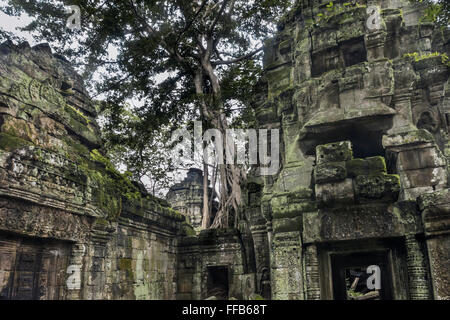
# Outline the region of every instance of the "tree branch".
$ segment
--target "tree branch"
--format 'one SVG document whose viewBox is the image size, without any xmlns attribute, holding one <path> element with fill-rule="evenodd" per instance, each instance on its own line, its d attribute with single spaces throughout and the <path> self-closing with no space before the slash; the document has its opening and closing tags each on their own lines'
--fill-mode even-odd
<svg viewBox="0 0 450 320">
<path fill-rule="evenodd" d="M 212 34 L 213 30 L 215 27 L 218 21 L 222 15 L 225 9 L 228 4 L 229 0 L 224 0 L 223 3 L 216 16 L 208 31 L 208 34 Z"/>
<path fill-rule="evenodd" d="M 209 0 L 203 0 L 203 1 L 200 7 L 197 11 L 194 16 L 189 22 L 179 35 L 176 40 L 175 43 L 177 45 L 181 37 L 191 26 L 198 16 L 205 6 L 208 1 Z"/>
<path fill-rule="evenodd" d="M 243 56 L 235 58 L 235 59 L 220 61 L 213 61 L 211 62 L 213 66 L 222 65 L 227 65 L 246 60 L 252 57 L 256 54 L 263 50 L 263 47 L 261 47 Z"/>
<path fill-rule="evenodd" d="M 161 43 L 163 48 L 172 56 L 179 62 L 183 62 L 184 58 L 174 49 L 169 46 L 165 40 L 161 36 Z M 135 14 L 142 22 L 147 30 L 148 34 L 156 34 L 155 30 L 151 27 L 143 16 L 141 16 L 137 9 L 133 0 L 130 0 L 131 5 Z"/>
</svg>

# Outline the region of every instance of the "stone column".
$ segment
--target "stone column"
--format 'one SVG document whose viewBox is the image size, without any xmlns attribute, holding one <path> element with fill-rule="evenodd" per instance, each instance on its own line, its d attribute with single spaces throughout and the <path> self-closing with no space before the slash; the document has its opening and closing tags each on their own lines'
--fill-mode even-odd
<svg viewBox="0 0 450 320">
<path fill-rule="evenodd" d="M 406 257 L 409 282 L 410 300 L 427 300 L 431 299 L 431 294 L 429 285 L 428 274 L 428 268 L 425 255 L 424 255 L 420 244 L 416 238 L 414 234 L 410 235 L 406 235 L 405 237 Z"/>
<path fill-rule="evenodd" d="M 68 300 L 79 300 L 83 299 L 82 294 L 83 273 L 84 257 L 86 253 L 87 249 L 87 245 L 83 243 L 75 243 L 72 248 L 71 254 L 66 272 L 66 280 L 64 284 L 67 293 L 65 298 Z"/>
<path fill-rule="evenodd" d="M 427 244 L 429 255 L 431 271 L 431 276 L 433 287 L 434 299 L 439 300 L 450 300 L 450 278 L 449 274 L 450 258 L 450 236 L 439 236 L 427 239 Z"/>
<path fill-rule="evenodd" d="M 296 231 L 290 232 L 274 233 L 273 243 L 271 257 L 271 277 L 272 299 L 277 300 L 304 300 L 302 264 L 302 249 L 300 232 Z"/>
<path fill-rule="evenodd" d="M 377 60 L 384 58 L 384 47 L 386 40 L 387 35 L 386 31 L 382 30 L 377 30 L 371 33 L 367 33 L 365 36 L 365 43 L 367 51 L 367 57 L 368 61 L 372 61 Z"/>
<path fill-rule="evenodd" d="M 270 246 L 268 241 L 268 237 L 267 233 L 266 224 L 259 224 L 251 227 L 251 231 L 253 240 L 255 256 L 256 276 L 257 282 L 256 286 L 257 292 L 261 292 L 261 279 L 263 270 L 265 269 L 269 270 L 270 266 Z"/>
<path fill-rule="evenodd" d="M 387 132 L 394 134 L 415 130 L 413 123 L 411 106 L 411 102 L 412 92 L 411 88 L 404 88 L 398 89 L 398 87 L 393 98 L 393 102 L 395 106 L 396 113 L 393 119 L 394 123 L 393 128 Z M 412 81 L 408 77 L 412 78 L 413 74 L 409 74 L 405 72 L 402 74 L 403 82 Z M 399 74 L 396 78 L 400 78 Z M 406 69 L 406 67 L 401 69 L 402 70 Z"/>
<path fill-rule="evenodd" d="M 92 227 L 89 239 L 89 245 L 86 252 L 86 258 L 83 287 L 84 299 L 93 300 L 104 299 L 114 299 L 112 288 L 112 277 L 108 277 L 108 286 L 107 283 L 107 260 L 111 261 L 112 258 L 107 249 L 109 243 L 113 232 L 117 232 L 117 224 L 104 224 L 96 222 Z M 126 253 L 123 261 L 130 261 L 132 260 L 132 243 L 127 241 L 127 248 L 124 249 Z M 126 299 L 135 299 L 134 292 L 128 288 Z M 121 267 L 129 268 L 129 266 L 127 262 L 124 262 Z M 112 274 L 112 269 L 108 273 Z M 127 270 L 125 271 L 129 272 L 132 270 Z M 121 268 L 119 262 L 119 269 Z M 124 236 L 128 236 L 126 233 Z"/>
<path fill-rule="evenodd" d="M 319 267 L 317 251 L 317 247 L 313 244 L 306 247 L 305 252 L 305 258 L 306 280 L 306 288 L 307 300 L 320 300 L 321 295 L 320 292 L 319 271 Z"/>
<path fill-rule="evenodd" d="M 450 300 L 450 277 L 449 273 L 450 261 L 450 189 L 446 189 L 423 195 L 419 197 L 419 206 L 422 212 L 422 216 L 425 232 L 426 245 L 427 245 L 434 299 L 441 300 Z"/>
</svg>

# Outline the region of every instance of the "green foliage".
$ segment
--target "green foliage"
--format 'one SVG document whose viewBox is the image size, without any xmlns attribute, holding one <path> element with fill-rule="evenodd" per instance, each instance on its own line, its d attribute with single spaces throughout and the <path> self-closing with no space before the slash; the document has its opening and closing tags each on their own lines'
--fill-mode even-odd
<svg viewBox="0 0 450 320">
<path fill-rule="evenodd" d="M 107 124 L 103 131 L 103 135 L 106 139 L 106 143 L 105 148 L 110 159 L 116 167 L 125 166 L 127 171 L 125 173 L 131 178 L 140 182 L 147 187 L 147 191 L 156 196 L 163 196 L 163 193 L 173 184 L 174 180 L 172 173 L 174 169 L 171 165 L 169 146 L 167 142 L 170 137 L 169 131 L 161 127 L 160 130 L 149 133 L 142 131 L 138 137 L 140 121 L 129 109 L 122 109 L 122 120 L 120 126 L 113 128 L 109 128 Z"/>
<path fill-rule="evenodd" d="M 403 55 L 404 58 L 413 58 L 415 62 L 421 61 L 427 59 L 435 57 L 441 57 L 441 60 L 443 64 L 449 67 L 450 67 L 450 60 L 447 54 L 445 53 L 435 52 L 427 54 L 421 54 L 417 52 L 412 52 L 414 53 L 408 53 Z"/>
<path fill-rule="evenodd" d="M 444 54 L 441 54 L 442 59 L 442 63 L 446 65 L 448 67 L 450 67 L 450 60 L 447 54 L 446 53 L 442 53 Z"/>
<path fill-rule="evenodd" d="M 82 0 L 60 1 L 36 0 L 8 0 L 6 5 L 0 6 L 0 10 L 10 15 L 28 14 L 34 20 L 23 30 L 33 32 L 37 39 L 49 42 L 57 53 L 65 56 L 80 68 L 91 87 L 91 91 L 104 97 L 101 109 L 110 156 L 125 164 L 134 177 L 139 179 L 150 173 L 152 180 L 160 180 L 167 175 L 162 159 L 154 154 L 162 154 L 159 142 L 164 135 L 187 121 L 200 118 L 206 127 L 216 127 L 224 133 L 229 126 L 244 127 L 254 120 L 250 105 L 252 90 L 262 70 L 259 61 L 262 49 L 262 41 L 275 32 L 275 23 L 291 4 L 291 0 L 265 0 L 257 1 L 235 0 L 198 0 L 190 1 L 168 0 L 134 0 L 100 1 Z M 232 170 L 228 165 L 221 172 L 222 185 L 220 218 L 226 215 L 232 210 L 238 211 L 240 190 L 240 174 L 231 174 Z M 81 10 L 81 30 L 69 30 L 65 25 L 70 14 L 64 13 L 64 5 L 78 5 Z M 78 123 L 74 123 L 84 134 L 88 134 Z M 110 54 L 114 48 L 118 54 Z"/>
<path fill-rule="evenodd" d="M 201 118 L 206 126 L 221 128 L 232 126 L 243 128 L 253 124 L 254 116 L 250 106 L 252 90 L 262 70 L 260 61 L 262 41 L 275 31 L 274 24 L 291 4 L 291 0 L 263 0 L 259 1 L 231 0 L 198 0 L 190 1 L 168 0 L 134 0 L 100 1 L 82 0 L 60 1 L 36 0 L 8 0 L 0 9 L 8 15 L 28 14 L 34 20 L 22 30 L 33 32 L 38 40 L 49 42 L 57 53 L 65 56 L 82 71 L 92 92 L 105 98 L 101 108 L 104 123 L 103 130 L 113 162 L 124 164 L 138 181 L 146 175 L 164 184 L 166 166 L 159 166 L 165 159 L 157 158 L 156 153 L 165 154 L 160 147 L 163 136 L 186 121 Z M 78 5 L 81 10 L 81 30 L 69 30 L 65 25 L 70 14 L 64 13 L 64 5 Z M 82 115 L 73 110 L 77 119 L 84 123 Z M 224 114 L 228 118 L 226 126 L 220 124 Z M 110 54 L 113 48 L 118 54 Z"/>
<path fill-rule="evenodd" d="M 356 8 L 363 7 L 358 1 L 354 0 L 343 3 L 337 3 L 337 4 L 332 1 L 328 2 L 316 16 L 314 21 L 318 24 L 323 24 L 328 23 L 331 18 L 335 16 L 340 14 L 349 12 L 349 15 Z"/>
<path fill-rule="evenodd" d="M 440 25 L 444 28 L 450 28 L 450 2 L 447 0 L 409 0 L 412 2 L 419 3 L 425 6 L 424 15 L 421 19 L 422 22 L 429 22 L 436 23 Z"/>
<path fill-rule="evenodd" d="M 227 112 L 231 112 L 235 101 L 246 107 L 255 77 L 262 69 L 253 63 L 242 62 L 236 65 L 220 64 L 224 60 L 230 60 L 248 54 L 252 47 L 252 42 L 265 38 L 272 31 L 270 25 L 289 5 L 289 0 L 241 1 L 234 1 L 234 10 L 227 15 L 228 6 L 221 12 L 221 4 L 229 1 L 125 1 L 106 2 L 81 0 L 68 1 L 26 0 L 9 0 L 7 4 L 0 7 L 8 15 L 18 15 L 25 13 L 35 18 L 24 30 L 34 32 L 38 40 L 48 41 L 57 52 L 66 56 L 83 70 L 88 80 L 98 70 L 102 77 L 95 88 L 97 92 L 106 95 L 108 102 L 102 106 L 110 111 L 107 119 L 115 128 L 121 121 L 121 112 L 131 98 L 145 102 L 134 110 L 142 124 L 140 129 L 149 131 L 156 130 L 162 125 L 175 125 L 185 120 L 186 116 L 198 116 L 197 111 L 192 108 L 196 101 L 193 80 L 194 73 L 198 66 L 200 51 L 198 43 L 198 35 L 211 34 L 215 46 L 209 60 L 218 62 L 217 73 L 221 81 L 223 97 Z M 79 5 L 82 13 L 81 22 L 82 30 L 69 30 L 64 26 L 69 15 L 64 12 L 64 5 Z M 117 59 L 111 59 L 107 51 L 114 46 L 118 51 Z M 204 93 L 212 92 L 211 86 L 205 78 Z"/>
<path fill-rule="evenodd" d="M 129 200 L 137 200 L 141 198 L 141 193 L 139 189 L 133 184 L 129 178 L 128 174 L 121 174 L 109 160 L 109 159 L 102 155 L 98 150 L 94 149 L 90 155 L 93 161 L 97 162 L 102 164 L 106 170 L 108 176 L 104 176 L 103 179 L 107 179 L 106 181 L 108 186 L 113 186 L 116 194 L 123 196 Z"/>
<path fill-rule="evenodd" d="M 356 292 L 356 291 L 350 288 L 348 289 L 347 290 L 347 295 L 352 298 L 356 298 L 365 295 L 360 292 Z"/>
</svg>

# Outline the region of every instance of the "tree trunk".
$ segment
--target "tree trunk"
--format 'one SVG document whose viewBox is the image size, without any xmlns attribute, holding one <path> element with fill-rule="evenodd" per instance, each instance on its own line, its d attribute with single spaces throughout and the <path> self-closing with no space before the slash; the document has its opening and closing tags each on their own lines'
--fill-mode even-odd
<svg viewBox="0 0 450 320">
<path fill-rule="evenodd" d="M 212 176 L 212 184 L 211 192 L 209 200 L 209 204 L 210 214 L 212 216 L 213 205 L 213 201 L 215 197 L 216 193 L 215 188 L 216 184 L 217 172 L 217 166 L 215 166 L 213 167 Z M 210 223 L 209 222 L 208 229 L 210 225 Z"/>
<path fill-rule="evenodd" d="M 220 205 L 219 210 L 213 222 L 212 227 L 215 228 L 223 228 L 230 227 L 230 215 L 234 216 L 233 226 L 237 228 L 239 220 L 239 209 L 241 202 L 241 183 L 244 177 L 244 173 L 240 167 L 234 163 L 227 164 L 229 163 L 219 165 L 220 173 Z M 218 128 L 224 138 L 226 135 L 226 129 L 228 129 L 228 125 L 223 113 L 219 115 L 219 123 Z M 226 139 L 223 139 L 225 143 L 223 153 L 226 154 Z"/>
<path fill-rule="evenodd" d="M 241 201 L 241 189 L 240 185 L 244 174 L 240 167 L 232 163 L 230 164 L 226 163 L 218 165 L 220 174 L 220 206 L 215 218 L 211 226 L 213 228 L 226 228 L 230 226 L 229 219 L 232 213 L 234 216 L 233 226 L 237 227 L 239 220 L 239 208 Z M 209 60 L 210 55 L 207 52 L 201 61 L 202 74 L 197 71 L 196 78 L 196 87 L 202 85 L 201 78 L 204 73 L 209 78 L 212 91 L 212 99 L 210 108 L 207 108 L 205 100 L 202 100 L 202 107 L 209 112 L 207 118 L 211 119 L 212 125 L 221 132 L 224 143 L 223 147 L 224 163 L 226 158 L 226 132 L 228 125 L 224 111 L 221 93 L 220 83 L 214 69 Z M 196 92 L 200 92 L 199 87 Z M 203 88 L 201 91 L 203 96 Z M 209 49 L 212 46 L 208 45 Z"/>
<path fill-rule="evenodd" d="M 211 209 L 209 205 L 208 196 L 208 165 L 204 160 L 203 163 L 203 195 L 202 216 L 202 229 L 206 229 L 209 228 L 210 224 L 211 216 Z"/>
<path fill-rule="evenodd" d="M 201 226 L 203 230 L 209 228 L 210 223 L 211 215 L 208 198 L 208 165 L 203 158 L 203 189 L 202 212 L 202 222 Z M 205 101 L 203 95 L 203 87 L 202 83 L 203 79 L 203 71 L 199 68 L 196 73 L 194 79 L 196 90 L 197 95 L 200 100 L 200 114 L 202 122 L 204 122 L 206 115 L 207 110 Z"/>
</svg>

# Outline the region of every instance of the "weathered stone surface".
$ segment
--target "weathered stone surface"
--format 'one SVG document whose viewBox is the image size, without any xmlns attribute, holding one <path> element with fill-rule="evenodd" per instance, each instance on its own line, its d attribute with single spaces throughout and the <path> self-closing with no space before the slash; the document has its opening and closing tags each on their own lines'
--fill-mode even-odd
<svg viewBox="0 0 450 320">
<path fill-rule="evenodd" d="M 343 204 L 349 204 L 354 203 L 354 198 L 355 196 L 353 186 L 352 179 L 346 179 L 341 182 L 332 182 L 325 184 L 317 184 L 315 189 L 317 202 L 321 205 L 330 206 L 340 203 Z"/>
<path fill-rule="evenodd" d="M 6 299 L 175 299 L 176 295 L 176 256 L 177 238 L 188 229 L 183 225 L 184 217 L 169 207 L 166 202 L 143 193 L 127 176 L 120 174 L 103 154 L 99 128 L 95 120 L 96 114 L 95 104 L 88 96 L 81 79 L 64 59 L 54 55 L 48 45 L 40 45 L 32 48 L 27 45 L 16 46 L 11 43 L 3 43 L 0 49 L 0 257 L 0 296 Z M 27 258 L 41 268 L 23 273 Z M 20 277 L 31 277 L 39 280 L 29 281 Z M 39 290 L 32 286 L 39 283 Z"/>
<path fill-rule="evenodd" d="M 221 299 L 227 299 L 233 297 L 240 299 L 249 299 L 249 296 L 256 291 L 254 270 L 247 264 L 247 260 L 244 253 L 244 248 L 240 232 L 235 229 L 209 229 L 201 231 L 197 237 L 184 238 L 179 244 L 177 269 L 178 275 L 178 299 L 205 299 L 210 296 L 219 294 Z M 226 285 L 217 279 L 228 279 Z"/>
<path fill-rule="evenodd" d="M 384 299 L 448 299 L 450 260 L 442 250 L 447 250 L 449 226 L 448 219 L 450 89 L 449 82 L 450 68 L 445 56 L 450 53 L 445 34 L 431 23 L 421 23 L 424 8 L 405 0 L 391 1 L 371 1 L 362 5 L 344 1 L 297 1 L 295 7 L 278 25 L 279 33 L 266 43 L 264 65 L 266 71 L 254 106 L 259 127 L 280 128 L 282 145 L 281 170 L 276 176 L 265 177 L 262 188 L 261 212 L 265 219 L 271 253 L 270 259 L 272 297 L 276 299 L 350 299 L 349 288 L 340 277 L 351 266 L 373 259 L 383 252 L 387 270 L 392 292 L 384 292 Z M 380 24 L 372 29 L 367 23 L 370 14 L 380 14 Z M 289 198 L 299 190 L 312 190 L 311 197 Z M 375 11 L 367 12 L 368 5 L 380 8 Z M 356 263 L 358 255 L 365 258 Z"/>
<path fill-rule="evenodd" d="M 353 159 L 346 162 L 346 166 L 347 174 L 350 177 L 364 176 L 376 174 L 386 173 L 386 166 L 385 159 L 380 156 L 375 157 L 370 157 L 363 159 Z"/>
<path fill-rule="evenodd" d="M 378 204 L 351 206 L 333 209 L 322 209 L 317 213 L 308 213 L 303 215 L 303 239 L 304 243 L 313 243 L 325 241 L 333 241 L 370 238 L 370 237 L 387 238 L 400 236 L 406 233 L 419 233 L 424 231 L 420 223 L 420 217 L 413 203 L 399 203 L 395 205 Z"/>
<path fill-rule="evenodd" d="M 340 181 L 345 179 L 347 175 L 345 164 L 345 162 L 329 162 L 327 163 L 323 163 L 316 166 L 314 173 L 315 182 L 320 184 L 330 182 L 336 181 Z"/>
<path fill-rule="evenodd" d="M 361 175 L 356 177 L 355 182 L 355 193 L 357 197 L 361 200 L 361 198 L 372 199 L 378 199 L 387 198 L 392 201 L 393 200 L 397 200 L 400 187 L 400 182 L 399 177 L 395 175 L 379 174 L 367 176 Z"/>
<path fill-rule="evenodd" d="M 323 145 L 317 146 L 316 151 L 316 160 L 318 164 L 333 162 L 350 160 L 352 157 L 352 152 L 351 143 L 348 141 L 339 142 Z"/>
<path fill-rule="evenodd" d="M 359 294 L 347 284 L 348 271 L 366 270 L 369 264 L 381 264 L 383 287 L 380 299 L 449 299 L 450 169 L 450 69 L 444 55 L 450 55 L 448 31 L 441 31 L 432 24 L 421 21 L 422 8 L 404 0 L 369 2 L 379 8 L 380 22 L 378 29 L 365 24 L 372 13 L 367 11 L 368 2 L 361 5 L 346 1 L 298 1 L 278 25 L 278 35 L 266 41 L 264 64 L 265 72 L 258 85 L 253 103 L 259 128 L 281 129 L 281 171 L 275 176 L 261 176 L 253 167 L 243 187 L 241 220 L 237 229 L 195 231 L 180 213 L 170 208 L 167 202 L 145 194 L 126 176 L 119 173 L 104 155 L 96 121 L 96 108 L 84 88 L 82 80 L 62 57 L 53 55 L 48 45 L 33 46 L 4 43 L 0 48 L 0 298 L 9 298 L 18 271 L 14 267 L 23 252 L 50 274 L 65 275 L 55 281 L 39 274 L 43 289 L 24 287 L 23 298 L 38 291 L 38 299 L 205 299 L 209 297 L 247 299 L 351 299 Z M 184 213 L 197 230 L 201 220 L 201 174 L 193 171 L 183 183 L 173 187 L 168 198 L 170 204 Z M 49 252 L 58 252 L 59 259 L 49 257 Z M 26 237 L 37 239 L 27 243 Z"/>
<path fill-rule="evenodd" d="M 203 192 L 203 174 L 201 170 L 193 168 L 188 171 L 187 176 L 183 181 L 172 186 L 166 196 L 166 198 L 171 207 L 185 215 L 188 221 L 195 229 L 199 230 L 201 226 L 202 222 Z"/>
</svg>

